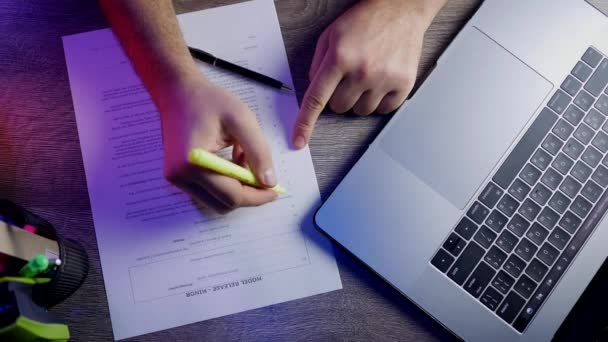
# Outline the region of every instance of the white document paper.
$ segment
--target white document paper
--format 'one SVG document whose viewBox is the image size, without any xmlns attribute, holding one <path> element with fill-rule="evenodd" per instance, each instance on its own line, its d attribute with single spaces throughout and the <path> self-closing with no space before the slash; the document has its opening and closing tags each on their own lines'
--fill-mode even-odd
<svg viewBox="0 0 608 342">
<path fill-rule="evenodd" d="M 313 227 L 311 216 L 321 201 L 309 150 L 293 151 L 288 142 L 298 108 L 295 96 L 275 90 L 207 65 L 201 65 L 201 71 L 214 82 L 229 89 L 241 98 L 254 112 L 272 148 L 279 181 L 290 193 L 263 207 L 238 209 L 225 217 L 201 211 L 189 197 L 162 178 L 162 141 L 159 114 L 111 30 L 106 29 L 64 37 L 63 41 L 98 245 L 115 338 L 121 339 L 339 289 L 341 282 L 330 243 Z M 292 85 L 291 77 L 273 0 L 260 0 L 181 15 L 178 20 L 189 44 Z"/>
</svg>

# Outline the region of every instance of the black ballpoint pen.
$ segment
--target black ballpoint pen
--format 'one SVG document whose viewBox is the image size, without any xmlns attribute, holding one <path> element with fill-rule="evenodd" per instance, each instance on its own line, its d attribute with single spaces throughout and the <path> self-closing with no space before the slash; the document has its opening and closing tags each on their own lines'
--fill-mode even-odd
<svg viewBox="0 0 608 342">
<path fill-rule="evenodd" d="M 292 89 L 287 85 L 277 80 L 254 71 L 245 68 L 229 62 L 218 58 L 211 54 L 196 48 L 188 47 L 190 53 L 192 57 L 203 62 L 211 64 L 215 66 L 235 73 L 250 79 L 281 90 L 292 92 Z"/>
</svg>

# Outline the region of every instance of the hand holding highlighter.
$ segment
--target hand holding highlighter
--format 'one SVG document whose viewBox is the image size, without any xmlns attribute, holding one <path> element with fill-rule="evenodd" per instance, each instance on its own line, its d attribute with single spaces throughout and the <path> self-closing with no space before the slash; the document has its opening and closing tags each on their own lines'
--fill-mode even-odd
<svg viewBox="0 0 608 342">
<path fill-rule="evenodd" d="M 235 179 L 245 184 L 260 188 L 264 188 L 264 186 L 259 182 L 251 171 L 214 154 L 202 149 L 192 149 L 188 155 L 188 159 L 191 164 L 210 170 L 215 172 Z M 270 189 L 281 195 L 286 194 L 287 190 L 278 184 Z"/>
</svg>

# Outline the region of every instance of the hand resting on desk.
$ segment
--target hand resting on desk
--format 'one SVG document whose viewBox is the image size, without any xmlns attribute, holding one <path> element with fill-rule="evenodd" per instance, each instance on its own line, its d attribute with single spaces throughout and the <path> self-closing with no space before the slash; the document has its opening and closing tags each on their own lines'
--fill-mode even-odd
<svg viewBox="0 0 608 342">
<path fill-rule="evenodd" d="M 424 34 L 434 17 L 447 0 L 405 0 L 401 1 L 381 0 L 363 0 L 343 14 L 322 33 L 318 41 L 309 74 L 311 82 L 305 94 L 294 130 L 293 139 L 295 147 L 302 148 L 309 142 L 317 118 L 328 103 L 335 113 L 344 113 L 350 110 L 359 115 L 368 115 L 374 112 L 386 114 L 396 110 L 404 101 L 412 89 L 416 78 Z"/>
</svg>

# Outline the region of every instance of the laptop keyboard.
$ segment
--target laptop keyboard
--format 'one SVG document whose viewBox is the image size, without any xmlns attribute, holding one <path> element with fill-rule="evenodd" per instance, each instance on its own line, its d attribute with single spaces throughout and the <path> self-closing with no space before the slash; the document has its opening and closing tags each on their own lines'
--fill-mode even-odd
<svg viewBox="0 0 608 342">
<path fill-rule="evenodd" d="M 548 102 L 474 202 L 469 208 L 432 259 L 430 263 L 520 333 L 524 331 L 594 230 L 608 208 L 608 127 L 608 87 L 608 59 L 590 46 Z"/>
</svg>

